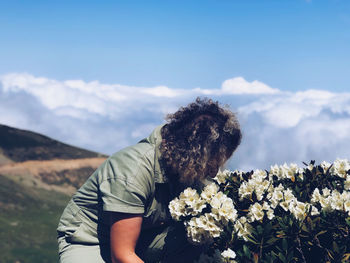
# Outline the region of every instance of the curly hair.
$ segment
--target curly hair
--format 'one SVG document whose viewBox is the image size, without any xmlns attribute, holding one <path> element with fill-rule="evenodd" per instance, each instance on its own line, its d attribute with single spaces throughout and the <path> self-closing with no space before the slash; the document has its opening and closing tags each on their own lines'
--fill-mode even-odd
<svg viewBox="0 0 350 263">
<path fill-rule="evenodd" d="M 231 156 L 240 143 L 242 135 L 238 121 L 235 114 L 228 109 L 230 108 L 220 106 L 218 102 L 207 98 L 202 99 L 198 97 L 195 102 L 191 103 L 186 107 L 181 107 L 176 113 L 166 115 L 167 124 L 162 127 L 161 133 L 162 137 L 162 142 L 160 146 L 161 158 L 161 162 L 169 179 L 174 179 L 174 177 L 184 184 L 191 185 L 209 176 L 213 177 L 217 172 L 219 167 L 223 165 L 227 159 Z"/>
</svg>

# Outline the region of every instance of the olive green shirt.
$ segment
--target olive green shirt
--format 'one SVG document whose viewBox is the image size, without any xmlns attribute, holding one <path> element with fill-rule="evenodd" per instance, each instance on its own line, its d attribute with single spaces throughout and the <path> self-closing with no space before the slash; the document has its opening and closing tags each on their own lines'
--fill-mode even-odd
<svg viewBox="0 0 350 263">
<path fill-rule="evenodd" d="M 166 180 L 161 170 L 159 162 L 159 146 L 161 142 L 161 135 L 160 131 L 162 126 L 158 126 L 148 138 L 142 140 L 134 146 L 127 147 L 109 157 L 89 178 L 70 200 L 62 215 L 57 229 L 59 236 L 65 236 L 66 240 L 71 243 L 86 244 L 100 244 L 109 242 L 109 228 L 108 219 L 105 212 L 118 212 L 134 214 L 143 214 L 143 222 L 142 229 L 146 229 L 159 226 L 171 220 L 168 210 L 168 204 L 171 198 L 171 186 Z"/>
</svg>

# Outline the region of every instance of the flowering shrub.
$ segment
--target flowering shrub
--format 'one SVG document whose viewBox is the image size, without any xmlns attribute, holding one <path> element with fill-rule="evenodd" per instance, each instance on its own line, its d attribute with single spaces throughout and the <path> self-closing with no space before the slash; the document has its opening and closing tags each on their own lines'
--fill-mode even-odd
<svg viewBox="0 0 350 263">
<path fill-rule="evenodd" d="M 350 262 L 350 161 L 337 159 L 333 164 L 323 162 L 317 166 L 313 160 L 303 169 L 294 164 L 278 166 L 271 166 L 270 171 L 255 170 L 250 172 L 228 171 L 219 172 L 212 182 L 199 191 L 188 188 L 176 198 L 170 202 L 169 209 L 173 219 L 184 222 L 189 241 L 195 244 L 201 245 L 206 249 L 206 253 L 201 255 L 197 262 Z"/>
</svg>

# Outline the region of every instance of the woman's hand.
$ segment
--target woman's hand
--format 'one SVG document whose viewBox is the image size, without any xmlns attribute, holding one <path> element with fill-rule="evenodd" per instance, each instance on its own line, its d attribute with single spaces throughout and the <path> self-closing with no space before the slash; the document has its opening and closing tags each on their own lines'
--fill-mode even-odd
<svg viewBox="0 0 350 263">
<path fill-rule="evenodd" d="M 113 213 L 110 213 L 110 226 L 111 224 L 110 233 L 111 257 L 113 263 L 125 263 L 129 262 L 136 263 L 143 262 L 135 253 L 135 249 L 138 238 L 140 234 L 142 221 L 142 214 Z"/>
</svg>

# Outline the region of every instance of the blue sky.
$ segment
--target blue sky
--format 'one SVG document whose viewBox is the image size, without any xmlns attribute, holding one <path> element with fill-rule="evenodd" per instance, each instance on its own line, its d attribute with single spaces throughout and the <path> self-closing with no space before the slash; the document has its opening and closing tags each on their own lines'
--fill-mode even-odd
<svg viewBox="0 0 350 263">
<path fill-rule="evenodd" d="M 35 75 L 59 79 L 83 79 L 87 81 L 96 80 L 109 83 L 143 86 L 165 85 L 174 88 L 218 88 L 223 80 L 236 76 L 241 76 L 250 81 L 259 80 L 281 90 L 296 90 L 317 89 L 343 91 L 348 90 L 348 77 L 350 73 L 350 2 L 345 0 L 233 1 L 229 0 L 211 1 L 39 1 L 11 1 L 0 1 L 0 74 L 11 72 L 28 72 Z"/>
<path fill-rule="evenodd" d="M 337 158 L 350 158 L 350 91 L 349 87 L 350 65 L 350 0 L 310 0 L 190 1 L 0 1 L 0 123 L 41 133 L 70 144 L 110 154 L 143 138 L 164 120 L 165 115 L 192 101 L 198 96 L 208 96 L 220 102 L 229 104 L 237 114 L 243 130 L 243 141 L 228 166 L 232 169 L 267 169 L 270 165 L 294 162 L 300 165 L 311 160 L 332 162 Z"/>
</svg>

